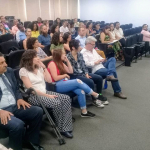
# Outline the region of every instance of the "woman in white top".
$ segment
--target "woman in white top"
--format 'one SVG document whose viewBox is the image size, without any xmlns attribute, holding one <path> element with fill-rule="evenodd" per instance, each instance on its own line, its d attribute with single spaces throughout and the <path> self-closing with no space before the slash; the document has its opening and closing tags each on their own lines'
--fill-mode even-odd
<svg viewBox="0 0 150 150">
<path fill-rule="evenodd" d="M 50 60 L 52 59 L 52 56 L 47 56 L 47 54 L 39 47 L 39 43 L 37 38 L 33 37 L 29 38 L 28 37 L 27 44 L 27 49 L 32 49 L 36 51 L 37 52 L 37 56 L 39 57 L 41 61 Z"/>
<path fill-rule="evenodd" d="M 119 40 L 120 39 L 117 35 L 114 30 L 114 24 L 112 22 L 110 25 L 110 33 L 111 39 L 115 40 Z"/>
<path fill-rule="evenodd" d="M 26 89 L 32 87 L 35 89 L 46 108 L 52 108 L 56 123 L 59 129 L 62 134 L 63 135 L 69 138 L 71 138 L 74 136 L 69 132 L 72 131 L 72 121 L 71 102 L 70 97 L 66 95 L 57 93 L 56 92 L 48 91 L 46 90 L 46 86 L 45 82 L 51 83 L 52 82 L 51 77 L 47 70 L 45 66 L 37 56 L 37 52 L 34 50 L 26 50 L 22 56 L 21 62 L 20 64 L 21 68 L 19 72 L 20 77 Z M 36 95 L 32 94 L 31 95 L 29 99 L 29 103 L 33 105 L 40 106 L 40 104 L 37 99 Z"/>
</svg>

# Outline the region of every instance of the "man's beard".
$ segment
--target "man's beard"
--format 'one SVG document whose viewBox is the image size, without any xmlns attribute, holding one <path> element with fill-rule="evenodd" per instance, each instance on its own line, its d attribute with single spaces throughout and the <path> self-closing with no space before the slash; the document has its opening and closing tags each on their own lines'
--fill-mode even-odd
<svg viewBox="0 0 150 150">
<path fill-rule="evenodd" d="M 48 34 L 48 32 L 44 33 L 43 31 L 43 36 L 45 36 L 45 38 Z"/>
</svg>

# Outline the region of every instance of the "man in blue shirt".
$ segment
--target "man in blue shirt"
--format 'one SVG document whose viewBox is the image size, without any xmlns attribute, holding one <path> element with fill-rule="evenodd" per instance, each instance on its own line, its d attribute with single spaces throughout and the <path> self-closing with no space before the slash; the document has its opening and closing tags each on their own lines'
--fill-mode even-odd
<svg viewBox="0 0 150 150">
<path fill-rule="evenodd" d="M 18 42 L 22 40 L 26 39 L 25 30 L 24 26 L 20 23 L 18 24 L 17 25 L 18 29 L 19 29 L 16 34 L 16 39 Z"/>
<path fill-rule="evenodd" d="M 43 150 L 45 149 L 40 146 L 39 145 L 39 133 L 41 125 L 43 113 L 43 111 L 40 107 L 34 106 L 32 106 L 28 103 L 23 100 L 20 92 L 18 86 L 13 70 L 11 68 L 7 68 L 7 65 L 4 58 L 2 54 L 0 52 L 0 129 L 5 130 L 9 132 L 9 145 L 12 149 L 17 150 L 22 150 L 22 142 L 25 135 L 25 140 L 31 145 L 34 150 Z M 28 126 L 29 125 L 28 129 L 26 131 L 25 127 L 25 123 L 26 121 Z"/>
<path fill-rule="evenodd" d="M 48 30 L 46 26 L 45 25 L 41 25 L 40 28 L 40 35 L 38 36 L 38 40 L 40 45 L 38 45 L 42 48 L 44 48 L 46 46 L 50 45 L 51 41 L 51 38 L 49 34 L 48 35 Z"/>
<path fill-rule="evenodd" d="M 85 35 L 85 28 L 79 28 L 78 32 L 79 34 L 75 39 L 80 41 L 80 50 L 82 50 L 85 46 L 85 42 L 86 38 Z"/>
</svg>

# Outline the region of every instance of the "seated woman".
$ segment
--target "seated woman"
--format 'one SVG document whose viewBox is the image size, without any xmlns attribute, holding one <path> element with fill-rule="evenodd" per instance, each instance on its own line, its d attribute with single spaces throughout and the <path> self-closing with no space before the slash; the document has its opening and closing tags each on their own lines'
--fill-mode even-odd
<svg viewBox="0 0 150 150">
<path fill-rule="evenodd" d="M 40 35 L 38 27 L 39 26 L 35 23 L 37 22 L 33 22 L 31 25 L 31 28 L 32 32 L 30 33 L 32 33 L 31 37 L 39 38 L 37 37 Z"/>
<path fill-rule="evenodd" d="M 64 47 L 65 51 L 66 49 L 66 53 L 70 52 L 69 42 L 71 41 L 71 34 L 69 32 L 65 32 L 67 33 L 64 33 L 63 37 Z"/>
<path fill-rule="evenodd" d="M 101 30 L 100 27 L 100 23 L 98 22 L 97 21 L 94 25 L 94 30 L 96 33 L 94 34 L 100 34 Z"/>
<path fill-rule="evenodd" d="M 112 43 L 111 45 L 108 45 L 108 48 L 112 48 L 114 50 L 116 59 L 120 59 L 123 60 L 123 56 L 122 52 L 120 48 L 120 43 L 117 41 L 113 43 L 114 40 L 111 38 L 110 31 L 110 27 L 109 26 L 105 26 L 102 31 L 100 35 L 100 39 L 101 43 L 107 43 L 105 44 Z"/>
<path fill-rule="evenodd" d="M 74 22 L 72 21 L 70 22 L 70 26 L 69 30 L 71 34 L 72 39 L 75 39 L 76 29 L 75 31 Z"/>
<path fill-rule="evenodd" d="M 51 38 L 52 38 L 55 32 L 59 32 L 59 26 L 57 24 L 53 24 L 55 25 L 52 25 L 50 33 Z"/>
<path fill-rule="evenodd" d="M 45 81 L 49 83 L 51 83 L 52 82 L 51 77 L 45 66 L 37 56 L 37 54 L 35 50 L 28 50 L 23 53 L 20 65 L 21 68 L 19 72 L 20 77 L 26 89 L 33 87 L 36 91 L 40 98 L 46 108 L 52 108 L 54 116 L 56 121 L 56 125 L 57 125 L 61 133 L 65 136 L 69 138 L 71 138 L 74 136 L 69 132 L 73 130 L 72 123 L 72 118 L 71 105 L 71 101 L 69 96 L 46 90 L 46 86 Z M 40 106 L 40 104 L 35 94 L 31 94 L 29 99 L 28 99 L 30 104 L 38 106 Z"/>
<path fill-rule="evenodd" d="M 96 31 L 93 31 L 92 27 L 93 29 L 93 25 L 92 22 L 88 22 L 86 26 L 86 34 L 87 38 L 89 36 L 95 36 Z"/>
<path fill-rule="evenodd" d="M 141 35 L 142 33 L 143 35 L 143 41 L 149 41 L 150 43 L 150 32 L 148 30 L 148 25 L 146 24 L 145 23 L 142 27 Z"/>
<path fill-rule="evenodd" d="M 63 39 L 61 34 L 59 33 L 61 32 L 58 32 L 54 33 L 54 34 L 52 38 L 50 50 L 52 53 L 54 49 L 62 49 L 64 47 L 63 43 Z"/>
<path fill-rule="evenodd" d="M 27 49 L 27 41 L 31 36 L 31 29 L 27 28 L 26 30 L 25 28 L 26 39 L 23 40 L 23 47 L 26 51 Z"/>
<path fill-rule="evenodd" d="M 43 25 L 42 20 L 42 18 L 40 17 L 37 18 L 37 24 L 39 28 L 41 25 Z"/>
<path fill-rule="evenodd" d="M 47 56 L 47 54 L 39 47 L 39 43 L 37 38 L 31 37 L 32 38 L 28 38 L 27 43 L 27 48 L 28 50 L 31 49 L 35 50 L 37 52 L 37 56 L 39 57 L 41 61 L 51 60 L 52 58 L 52 56 Z"/>
<path fill-rule="evenodd" d="M 9 28 L 5 27 L 1 22 L 0 25 L 0 35 L 3 35 L 11 33 Z"/>
<path fill-rule="evenodd" d="M 110 33 L 111 39 L 115 40 L 119 40 L 120 39 L 114 31 L 114 24 L 112 23 L 110 23 Z"/>
<path fill-rule="evenodd" d="M 92 90 L 91 88 L 80 80 L 79 79 L 69 80 L 70 78 L 71 77 L 67 74 L 72 74 L 73 72 L 72 66 L 71 65 L 68 59 L 67 59 L 65 51 L 62 49 L 54 49 L 53 54 L 53 61 L 51 61 L 48 65 L 48 70 L 51 75 L 52 79 L 52 81 L 56 82 L 56 91 L 60 93 L 64 93 L 72 91 L 73 92 L 78 95 L 78 100 L 81 110 L 81 117 L 93 117 L 96 115 L 86 110 L 86 104 L 85 93 L 92 95 L 95 99 L 93 103 L 98 107 L 104 107 L 104 106 L 99 99 L 100 95 Z M 66 62 L 67 65 L 65 65 Z M 64 61 L 65 63 L 63 63 Z"/>
<path fill-rule="evenodd" d="M 102 95 L 102 91 L 103 79 L 101 76 L 95 74 L 89 73 L 88 74 L 88 69 L 85 64 L 83 57 L 81 53 L 79 53 L 79 43 L 81 43 L 77 40 L 71 40 L 69 44 L 71 52 L 70 51 L 67 55 L 67 57 L 71 64 L 73 68 L 73 74 L 71 75 L 70 76 L 71 79 L 76 79 L 76 78 L 81 80 L 85 83 L 93 90 L 94 90 L 94 83 L 96 84 L 97 90 L 97 91 L 99 94 L 100 95 L 99 98 L 103 103 L 104 104 L 108 104 L 107 98 Z"/>
<path fill-rule="evenodd" d="M 54 24 L 57 24 L 55 25 L 59 26 L 59 29 L 62 25 L 61 20 L 60 18 L 56 18 L 56 21 L 55 19 Z"/>
</svg>

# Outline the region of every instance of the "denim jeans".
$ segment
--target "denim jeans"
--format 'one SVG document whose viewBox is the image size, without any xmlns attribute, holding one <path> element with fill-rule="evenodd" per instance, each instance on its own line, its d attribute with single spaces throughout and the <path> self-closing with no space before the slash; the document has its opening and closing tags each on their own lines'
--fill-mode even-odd
<svg viewBox="0 0 150 150">
<path fill-rule="evenodd" d="M 85 83 L 93 90 L 94 90 L 94 84 L 96 84 L 97 92 L 100 93 L 102 92 L 103 78 L 100 76 L 95 74 L 89 73 L 89 76 L 93 77 L 89 79 L 84 76 L 80 75 L 70 75 L 70 78 L 73 79 L 77 79 L 77 78 L 81 80 Z"/>
<path fill-rule="evenodd" d="M 108 62 L 103 63 L 103 64 L 105 68 L 102 68 L 96 71 L 95 74 L 97 74 L 103 77 L 104 80 L 107 76 L 113 75 L 115 78 L 119 78 L 117 76 L 116 69 L 116 65 L 115 67 L 116 61 L 117 60 L 113 57 L 110 58 L 106 61 Z M 119 81 L 115 82 L 111 82 L 114 92 L 114 93 L 118 93 L 121 92 L 121 88 L 119 84 Z"/>
<path fill-rule="evenodd" d="M 78 101 L 81 109 L 87 108 L 86 107 L 86 102 L 85 93 L 90 94 L 94 91 L 86 84 L 80 80 L 78 79 L 64 81 L 64 79 L 61 80 L 56 82 L 56 92 L 63 93 L 69 92 L 72 91 L 76 94 L 77 94 L 78 98 Z"/>
</svg>

